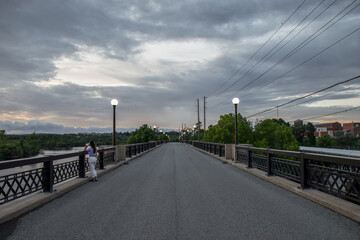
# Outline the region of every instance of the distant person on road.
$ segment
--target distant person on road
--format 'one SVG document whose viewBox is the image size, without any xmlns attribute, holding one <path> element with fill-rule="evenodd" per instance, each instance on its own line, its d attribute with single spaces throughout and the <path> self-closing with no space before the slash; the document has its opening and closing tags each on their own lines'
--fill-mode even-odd
<svg viewBox="0 0 360 240">
<path fill-rule="evenodd" d="M 84 148 L 84 151 L 87 151 L 89 155 L 88 162 L 89 162 L 89 166 L 91 174 L 91 181 L 96 181 L 98 180 L 97 175 L 96 169 L 95 168 L 97 160 L 96 154 L 97 150 L 94 141 L 90 141 L 90 143 L 86 144 Z"/>
</svg>

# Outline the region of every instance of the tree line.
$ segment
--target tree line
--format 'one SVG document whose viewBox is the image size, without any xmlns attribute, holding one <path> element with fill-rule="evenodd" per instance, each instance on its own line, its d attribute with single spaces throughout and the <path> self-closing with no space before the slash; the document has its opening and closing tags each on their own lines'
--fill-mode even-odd
<svg viewBox="0 0 360 240">
<path fill-rule="evenodd" d="M 346 134 L 342 136 L 331 137 L 328 135 L 322 137 L 316 138 L 314 134 L 315 132 L 315 126 L 311 123 L 293 126 L 281 119 L 267 119 L 262 121 L 254 126 L 245 118 L 238 114 L 238 144 L 251 144 L 255 147 L 264 148 L 268 148 L 294 151 L 299 150 L 299 146 L 321 147 L 328 148 L 334 148 L 360 150 L 360 138 L 355 137 L 350 134 Z M 221 115 L 216 125 L 210 125 L 205 135 L 203 130 L 200 131 L 200 140 L 205 142 L 226 143 L 234 143 L 235 121 L 235 115 L 232 113 L 229 114 Z M 198 140 L 198 131 L 194 134 L 185 134 L 184 137 L 193 140 Z"/>
<path fill-rule="evenodd" d="M 262 121 L 254 126 L 245 118 L 238 114 L 238 140 L 239 144 L 251 144 L 255 147 L 295 151 L 301 146 L 347 149 L 360 150 L 360 138 L 355 137 L 350 134 L 334 137 L 334 138 L 327 135 L 315 139 L 315 126 L 311 123 L 293 126 L 281 119 L 267 119 Z M 112 144 L 112 133 L 92 133 L 88 134 L 84 133 L 74 134 L 43 134 L 17 135 L 7 135 L 4 130 L 0 130 L 0 160 L 4 160 L 29 157 L 39 154 L 40 149 L 55 150 L 69 149 L 73 147 L 82 147 L 91 140 L 95 141 L 98 146 Z M 163 133 L 144 124 L 133 132 L 116 133 L 116 144 L 129 144 L 163 140 L 174 142 L 179 141 L 179 133 L 175 131 Z M 232 113 L 221 115 L 216 125 L 210 125 L 205 135 L 203 130 L 200 130 L 200 141 L 220 143 L 234 143 L 235 121 L 235 115 Z M 193 133 L 187 132 L 182 136 L 182 140 L 198 140 L 198 132 Z"/>
<path fill-rule="evenodd" d="M 0 160 L 7 160 L 12 159 L 29 157 L 37 155 L 40 153 L 40 149 L 53 150 L 57 150 L 70 149 L 73 147 L 82 147 L 91 140 L 95 141 L 98 146 L 103 145 L 112 145 L 112 133 L 93 133 L 85 134 L 87 133 L 71 134 L 34 134 L 20 135 L 7 135 L 4 130 L 0 130 Z M 128 139 L 132 135 L 128 132 L 123 133 L 116 133 L 116 144 L 126 144 Z"/>
</svg>

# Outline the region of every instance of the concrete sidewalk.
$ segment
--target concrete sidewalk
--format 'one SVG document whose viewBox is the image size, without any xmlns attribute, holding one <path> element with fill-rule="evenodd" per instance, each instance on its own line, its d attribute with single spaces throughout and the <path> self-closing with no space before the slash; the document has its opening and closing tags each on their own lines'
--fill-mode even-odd
<svg viewBox="0 0 360 240">
<path fill-rule="evenodd" d="M 217 159 L 223 162 L 233 166 L 260 178 L 294 193 L 325 207 L 356 221 L 360 223 L 360 205 L 355 204 L 340 198 L 331 195 L 314 189 L 301 189 L 299 184 L 281 177 L 275 176 L 267 176 L 265 171 L 260 170 L 255 168 L 249 168 L 244 164 L 239 163 L 235 163 L 230 160 L 226 160 L 225 157 L 220 157 L 211 153 L 210 153 L 198 148 L 194 147 L 193 148 L 208 155 L 212 156 Z"/>
<path fill-rule="evenodd" d="M 45 204 L 57 198 L 62 196 L 72 190 L 81 186 L 86 183 L 90 181 L 90 173 L 86 173 L 86 178 L 75 178 L 56 185 L 54 185 L 54 191 L 50 193 L 51 192 L 36 192 L 31 194 L 1 205 L 0 208 L 0 224 L 1 224 L 16 218 Z M 98 176 L 100 177 L 105 174 L 145 154 L 163 145 L 159 145 L 145 152 L 143 152 L 116 164 L 110 164 L 106 165 L 104 170 L 97 169 Z"/>
</svg>

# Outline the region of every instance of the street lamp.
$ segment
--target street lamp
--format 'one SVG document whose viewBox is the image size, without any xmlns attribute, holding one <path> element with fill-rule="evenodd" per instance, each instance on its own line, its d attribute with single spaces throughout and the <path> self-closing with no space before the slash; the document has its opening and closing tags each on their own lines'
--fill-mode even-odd
<svg viewBox="0 0 360 240">
<path fill-rule="evenodd" d="M 154 130 L 154 141 L 156 141 L 156 137 L 157 133 L 156 135 L 158 126 L 155 125 L 153 126 Z"/>
<path fill-rule="evenodd" d="M 234 104 L 235 108 L 235 145 L 239 144 L 238 143 L 238 132 L 237 127 L 238 129 L 237 123 L 238 125 L 237 120 L 237 105 L 239 104 L 240 100 L 237 98 L 233 98 L 232 103 Z"/>
<path fill-rule="evenodd" d="M 112 141 L 112 145 L 115 146 L 115 130 L 116 132 L 115 118 L 116 114 L 115 113 L 117 104 L 118 106 L 118 101 L 116 99 L 112 99 L 111 102 L 112 107 L 113 105 L 113 126 Z"/>
<path fill-rule="evenodd" d="M 195 139 L 195 131 L 197 126 L 195 125 L 193 125 L 193 131 L 194 141 Z"/>
</svg>

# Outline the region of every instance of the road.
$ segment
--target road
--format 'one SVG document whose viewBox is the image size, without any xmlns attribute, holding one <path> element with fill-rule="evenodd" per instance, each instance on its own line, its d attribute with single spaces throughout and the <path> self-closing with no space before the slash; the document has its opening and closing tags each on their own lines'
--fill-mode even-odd
<svg viewBox="0 0 360 240">
<path fill-rule="evenodd" d="M 41 207 L 17 219 L 12 225 L 12 234 L 6 239 L 166 239 L 288 239 L 360 239 L 360 224 L 301 197 L 197 151 L 191 147 L 180 143 L 168 143 L 101 177 L 98 182 L 90 182 Z"/>
</svg>

